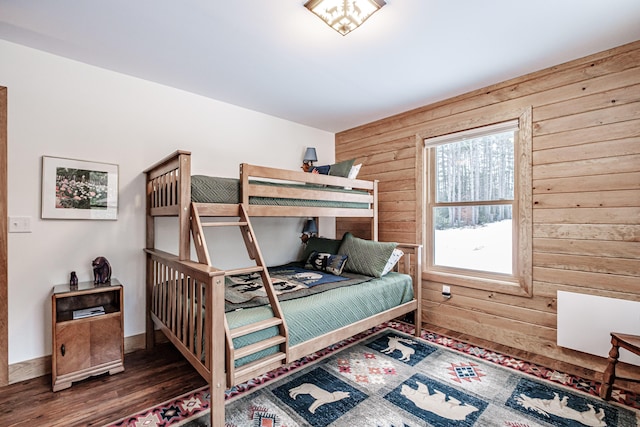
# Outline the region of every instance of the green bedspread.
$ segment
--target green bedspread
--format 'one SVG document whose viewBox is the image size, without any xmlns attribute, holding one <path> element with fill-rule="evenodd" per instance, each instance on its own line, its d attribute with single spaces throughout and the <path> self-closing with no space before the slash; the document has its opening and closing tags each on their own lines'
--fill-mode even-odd
<svg viewBox="0 0 640 427">
<path fill-rule="evenodd" d="M 240 180 L 235 178 L 212 177 L 201 175 L 193 175 L 191 178 L 191 185 L 192 201 L 202 203 L 213 203 L 236 204 L 240 203 Z M 249 199 L 249 204 L 276 206 L 330 207 L 359 208 L 365 209 L 369 208 L 369 204 L 365 203 L 344 202 L 320 200 L 306 200 L 300 199 L 255 197 Z M 366 192 L 358 190 L 347 190 L 342 188 L 328 187 L 314 187 L 314 190 L 346 193 L 367 194 Z M 251 181 L 252 184 L 256 184 L 292 188 L 305 188 L 304 184 L 287 184 L 262 181 Z"/>
<path fill-rule="evenodd" d="M 409 275 L 392 272 L 383 277 L 355 285 L 337 288 L 305 297 L 281 302 L 281 306 L 288 326 L 290 346 L 295 345 L 410 301 L 413 297 L 412 279 Z M 271 307 L 264 306 L 239 310 L 227 313 L 227 320 L 231 329 L 272 317 Z M 234 339 L 234 347 L 239 348 L 276 335 L 278 331 L 277 326 L 262 331 Z M 277 346 L 236 361 L 236 367 L 278 351 Z"/>
</svg>

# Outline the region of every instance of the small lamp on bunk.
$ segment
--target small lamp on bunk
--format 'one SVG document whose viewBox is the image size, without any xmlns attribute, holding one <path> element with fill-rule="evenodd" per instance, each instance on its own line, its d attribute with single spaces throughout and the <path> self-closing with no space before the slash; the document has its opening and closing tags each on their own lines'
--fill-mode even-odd
<svg viewBox="0 0 640 427">
<path fill-rule="evenodd" d="M 317 234 L 318 231 L 316 221 L 315 219 L 307 219 L 305 222 L 302 233 L 301 237 L 300 237 L 303 244 L 306 244 L 309 239 Z"/>
<path fill-rule="evenodd" d="M 317 157 L 316 150 L 314 147 L 307 147 L 303 160 L 303 164 L 301 168 L 302 168 L 304 172 L 309 172 L 309 170 L 313 168 L 313 162 L 317 161 Z"/>
</svg>

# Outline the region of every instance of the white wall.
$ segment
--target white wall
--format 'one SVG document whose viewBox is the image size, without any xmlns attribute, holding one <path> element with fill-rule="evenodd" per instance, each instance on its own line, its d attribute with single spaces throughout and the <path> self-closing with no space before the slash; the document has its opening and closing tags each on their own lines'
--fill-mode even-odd
<svg viewBox="0 0 640 427">
<path fill-rule="evenodd" d="M 610 332 L 615 332 L 634 335 L 640 334 L 640 302 L 564 291 L 557 291 L 558 306 L 557 313 L 557 345 L 563 347 L 584 352 L 606 358 L 611 350 L 611 341 Z M 625 349 L 620 349 L 620 360 L 640 366 L 640 356 L 635 355 Z"/>
<path fill-rule="evenodd" d="M 298 170 L 306 146 L 316 146 L 321 164 L 334 160 L 334 135 L 329 133 L 164 86 L 73 61 L 0 40 L 0 85 L 8 87 L 8 216 L 31 216 L 32 233 L 9 235 L 9 364 L 15 363 L 51 354 L 51 290 L 53 285 L 67 283 L 70 271 L 76 270 L 80 280 L 92 280 L 90 261 L 97 256 L 106 256 L 111 264 L 115 275 L 125 286 L 125 336 L 144 333 L 144 183 L 143 170 L 177 149 L 193 151 L 192 173 L 238 177 L 238 163 L 244 162 Z M 40 220 L 41 159 L 43 155 L 119 164 L 119 209 L 117 221 L 64 220 Z M 255 220 L 254 225 L 263 254 L 270 265 L 288 261 L 298 256 L 302 219 L 263 218 Z M 240 244 L 213 259 L 222 266 L 232 262 L 236 256 L 245 255 Z"/>
</svg>

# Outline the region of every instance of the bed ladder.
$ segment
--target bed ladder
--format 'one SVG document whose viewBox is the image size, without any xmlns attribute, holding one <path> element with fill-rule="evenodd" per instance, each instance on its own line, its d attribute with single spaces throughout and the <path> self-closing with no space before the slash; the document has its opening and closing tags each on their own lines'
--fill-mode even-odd
<svg viewBox="0 0 640 427">
<path fill-rule="evenodd" d="M 230 330 L 225 315 L 226 357 L 226 364 L 227 388 L 248 380 L 258 375 L 281 366 L 287 362 L 288 354 L 288 331 L 280 305 L 274 289 L 272 281 L 259 248 L 247 213 L 243 204 L 238 204 L 238 213 L 239 221 L 221 222 L 202 222 L 199 203 L 191 203 L 191 228 L 199 262 L 211 266 L 211 262 L 202 227 L 224 227 L 235 226 L 239 227 L 249 256 L 257 265 L 225 271 L 225 277 L 233 275 L 259 273 L 273 313 L 273 317 Z M 279 327 L 279 334 L 270 338 L 236 349 L 234 348 L 233 339 L 266 329 L 275 326 Z M 236 368 L 235 361 L 270 348 L 279 345 L 279 351 Z"/>
</svg>

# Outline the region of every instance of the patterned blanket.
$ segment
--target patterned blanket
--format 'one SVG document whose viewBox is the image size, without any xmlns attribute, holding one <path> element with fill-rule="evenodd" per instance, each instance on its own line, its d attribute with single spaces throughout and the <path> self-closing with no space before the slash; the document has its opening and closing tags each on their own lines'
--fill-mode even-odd
<svg viewBox="0 0 640 427">
<path fill-rule="evenodd" d="M 286 265 L 268 268 L 275 291 L 280 301 L 302 297 L 342 286 L 348 286 L 364 282 L 372 279 L 372 277 L 348 273 L 338 276 L 321 271 L 304 269 L 299 263 L 292 263 Z M 264 305 L 269 302 L 259 273 L 252 273 L 225 277 L 225 302 L 227 311 Z"/>
</svg>

